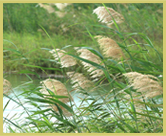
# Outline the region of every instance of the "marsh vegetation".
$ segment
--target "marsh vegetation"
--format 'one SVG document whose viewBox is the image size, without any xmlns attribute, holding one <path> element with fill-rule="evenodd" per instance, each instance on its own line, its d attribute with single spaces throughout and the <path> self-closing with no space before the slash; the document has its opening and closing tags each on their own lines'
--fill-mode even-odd
<svg viewBox="0 0 166 136">
<path fill-rule="evenodd" d="M 4 132 L 7 133 L 163 133 L 163 39 L 163 5 L 159 3 L 147 4 L 127 3 L 129 4 L 122 3 L 114 4 L 110 3 L 104 4 L 62 3 L 10 4 L 5 3 L 3 11 L 4 11 L 3 54 L 4 65 L 3 66 L 4 74 L 3 93 L 5 101 L 4 108 L 4 113 L 10 103 L 14 103 L 16 108 L 20 107 L 23 109 L 9 118 L 9 114 L 3 116 Z M 22 74 L 26 76 L 28 80 L 15 89 L 8 79 L 8 75 L 13 72 L 17 74 Z M 34 83 L 34 79 L 30 76 L 33 75 L 39 81 L 38 85 Z M 15 92 L 18 88 L 22 91 L 18 94 Z M 64 80 L 57 78 L 62 76 Z"/>
</svg>

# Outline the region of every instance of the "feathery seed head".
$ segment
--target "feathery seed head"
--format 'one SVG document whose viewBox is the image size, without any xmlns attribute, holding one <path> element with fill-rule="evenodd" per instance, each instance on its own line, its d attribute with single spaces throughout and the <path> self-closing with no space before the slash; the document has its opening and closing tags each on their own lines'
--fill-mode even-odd
<svg viewBox="0 0 166 136">
<path fill-rule="evenodd" d="M 124 56 L 124 55 L 121 49 L 117 43 L 113 40 L 107 37 L 98 36 L 94 37 L 97 38 L 97 42 L 99 43 L 100 47 L 103 52 L 106 58 L 107 57 L 111 57 L 115 59 L 119 59 Z"/>
<path fill-rule="evenodd" d="M 40 82 L 42 85 L 43 89 L 41 91 L 45 94 L 49 94 L 47 90 L 45 89 L 47 88 L 53 92 L 58 95 L 61 95 L 68 96 L 68 93 L 66 88 L 63 83 L 60 82 L 60 81 L 53 79 L 47 79 L 45 80 Z"/>
<path fill-rule="evenodd" d="M 72 99 L 73 98 L 69 95 L 67 90 L 64 84 L 57 80 L 53 79 L 46 79 L 46 80 L 39 82 L 41 83 L 43 88 L 39 91 L 44 94 L 49 95 L 49 92 L 46 90 L 48 89 L 52 91 L 53 93 L 57 95 L 68 96 Z M 64 115 L 69 116 L 72 114 L 70 113 L 63 107 L 59 105 L 58 105 L 62 110 L 64 114 Z M 69 102 L 69 98 L 61 98 L 60 101 L 64 103 L 68 103 Z M 57 107 L 55 105 L 51 105 L 54 110 L 57 111 L 58 111 Z"/>
<path fill-rule="evenodd" d="M 76 51 L 78 52 L 76 53 L 80 53 L 79 57 L 84 58 L 82 59 L 86 59 L 90 61 L 94 62 L 100 65 L 104 65 L 103 64 L 100 58 L 96 55 L 91 52 L 87 49 L 80 49 Z M 84 64 L 85 69 L 88 69 L 86 70 L 92 74 L 89 75 L 94 75 L 90 77 L 93 78 L 94 78 L 102 76 L 104 73 L 101 69 L 98 69 L 90 64 L 83 61 L 82 62 L 83 66 Z M 74 48 L 77 49 L 79 48 Z"/>
<path fill-rule="evenodd" d="M 99 18 L 99 22 L 105 23 L 109 26 L 112 26 L 110 25 L 114 24 L 113 17 L 117 24 L 124 22 L 122 21 L 124 21 L 124 17 L 113 9 L 111 8 L 106 7 L 108 8 L 106 9 L 104 6 L 101 6 L 93 10 L 93 13 L 97 14 L 98 18 Z M 109 10 L 109 11 L 108 13 L 107 9 Z"/>
<path fill-rule="evenodd" d="M 56 52 L 54 49 L 48 52 L 52 53 L 56 61 L 57 59 L 57 62 L 60 58 L 60 63 L 63 69 L 63 67 L 68 67 L 76 65 L 77 64 L 76 60 L 71 56 L 64 53 L 66 53 L 64 50 L 56 49 Z"/>
<path fill-rule="evenodd" d="M 80 86 L 82 89 L 86 89 L 90 87 L 92 87 L 93 84 L 92 81 L 88 80 L 82 73 L 68 72 L 67 71 L 67 75 L 70 79 L 71 77 L 71 83 L 73 84 L 73 88 L 78 88 L 78 90 Z"/>
<path fill-rule="evenodd" d="M 157 78 L 151 75 L 146 75 L 136 72 L 131 72 L 123 74 L 126 78 L 127 77 L 128 80 L 131 85 L 132 86 L 134 87 L 132 88 L 137 90 L 137 92 L 141 92 L 146 98 L 150 98 L 154 97 L 158 95 L 161 95 L 163 93 L 163 89 L 160 85 Z"/>
</svg>

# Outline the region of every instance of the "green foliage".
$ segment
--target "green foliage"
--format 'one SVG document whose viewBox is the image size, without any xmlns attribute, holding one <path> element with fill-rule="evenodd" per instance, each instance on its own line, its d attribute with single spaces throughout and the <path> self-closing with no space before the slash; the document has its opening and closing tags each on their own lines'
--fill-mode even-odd
<svg viewBox="0 0 166 136">
<path fill-rule="evenodd" d="M 115 25 L 111 28 L 99 23 L 96 16 L 92 13 L 93 9 L 102 4 L 82 4 L 77 3 L 65 9 L 69 14 L 60 19 L 53 14 L 48 14 L 44 9 L 34 6 L 37 4 L 15 4 L 11 7 L 12 4 L 4 4 L 4 40 L 4 56 L 4 71 L 16 69 L 21 73 L 26 75 L 30 73 L 35 75 L 42 81 L 41 77 L 36 73 L 41 70 L 47 74 L 51 71 L 65 75 L 69 71 L 81 72 L 91 81 L 91 72 L 87 71 L 80 62 L 85 62 L 98 69 L 102 70 L 104 74 L 93 82 L 93 86 L 86 89 L 80 86 L 77 88 L 68 88 L 68 94 L 75 95 L 80 99 L 80 103 L 70 100 L 68 104 L 62 102 L 61 100 L 67 96 L 56 95 L 48 88 L 49 96 L 40 92 L 41 86 L 36 87 L 32 86 L 29 90 L 22 87 L 23 93 L 19 95 L 24 97 L 23 102 L 15 93 L 15 97 L 4 95 L 8 100 L 4 107 L 4 111 L 10 102 L 13 102 L 24 109 L 20 116 L 25 112 L 28 116 L 24 118 L 24 122 L 19 124 L 20 120 L 14 117 L 9 119 L 4 117 L 4 124 L 7 125 L 7 131 L 11 133 L 163 133 L 163 109 L 162 94 L 158 95 L 152 98 L 146 98 L 143 93 L 139 92 L 129 84 L 123 74 L 130 72 L 137 72 L 143 74 L 147 74 L 156 77 L 162 85 L 163 79 L 158 75 L 163 75 L 162 40 L 162 13 L 156 12 L 162 8 L 162 4 L 103 4 L 106 7 L 113 7 L 115 10 L 124 15 L 125 19 L 125 23 L 118 25 L 114 19 Z M 103 35 L 115 40 L 125 55 L 122 59 L 118 60 L 103 55 L 98 43 L 94 37 L 97 35 Z M 71 56 L 77 60 L 78 64 L 71 68 L 66 68 L 62 69 L 60 65 L 54 60 L 49 51 L 57 48 L 65 50 L 67 55 Z M 86 49 L 101 59 L 102 65 L 81 57 L 75 52 L 74 47 L 80 47 L 76 50 L 82 49 Z M 63 22 L 67 23 L 69 31 L 65 32 L 58 26 Z M 66 117 L 64 109 L 72 114 Z M 141 101 L 137 101 L 136 93 L 140 96 Z M 23 104 L 28 104 L 32 106 L 30 109 Z M 41 28 L 44 33 L 36 32 Z M 67 79 L 64 84 L 68 83 L 71 79 Z M 52 25 L 57 32 L 51 30 Z M 53 106 L 57 106 L 57 110 L 53 110 Z M 76 18 L 73 20 L 73 14 L 76 14 Z M 11 128 L 13 125 L 16 129 Z M 155 45 L 159 42 L 159 46 Z M 17 66 L 21 66 L 19 70 Z M 81 7 L 81 12 L 80 9 L 77 7 Z M 21 20 L 27 21 L 26 23 Z M 25 12 L 25 8 L 28 10 Z M 34 36 L 31 34 L 37 34 Z M 28 85 L 34 85 L 32 83 Z M 12 30 L 13 36 L 11 34 Z"/>
<path fill-rule="evenodd" d="M 21 62 L 26 63 L 25 58 L 29 60 L 32 65 L 38 65 L 48 67 L 59 67 L 53 63 L 48 62 L 53 61 L 50 54 L 40 50 L 42 46 L 45 48 L 62 47 L 65 45 L 81 45 L 84 40 L 84 44 L 95 48 L 96 44 L 90 37 L 88 31 L 91 33 L 91 36 L 102 35 L 110 37 L 122 45 L 123 40 L 120 39 L 120 37 L 126 35 L 125 39 L 126 45 L 131 46 L 135 46 L 129 51 L 138 50 L 134 44 L 138 46 L 144 47 L 141 54 L 149 51 L 150 58 L 153 57 L 152 63 L 158 63 L 155 52 L 150 49 L 150 47 L 147 51 L 147 46 L 151 46 L 149 43 L 143 44 L 146 40 L 145 37 L 148 36 L 151 40 L 161 57 L 162 55 L 162 41 L 163 37 L 162 32 L 163 26 L 162 28 L 163 21 L 162 14 L 163 4 L 112 4 L 106 3 L 105 5 L 113 8 L 124 16 L 125 20 L 121 25 L 117 25 L 123 33 L 119 33 L 114 27 L 110 29 L 110 28 L 98 22 L 95 14 L 92 14 L 94 8 L 103 5 L 101 4 L 89 4 L 77 3 L 69 6 L 64 10 L 69 13 L 64 17 L 60 18 L 53 13 L 49 14 L 46 10 L 38 6 L 37 7 L 37 3 L 30 4 L 18 3 L 11 4 L 6 2 L 3 6 L 4 6 L 4 15 L 3 22 L 4 39 L 9 40 L 4 42 L 4 47 L 9 49 L 10 48 L 16 50 L 15 46 L 11 46 L 11 41 L 15 44 L 24 57 L 18 57 L 18 54 L 14 54 L 11 51 L 7 50 L 3 53 L 6 58 L 12 58 L 8 63 L 4 63 L 4 71 L 14 71 L 19 70 L 25 68 L 24 66 L 20 66 L 16 60 L 20 60 Z M 52 41 L 46 36 L 48 36 L 45 32 L 46 31 L 52 37 Z M 68 30 L 63 32 L 63 24 Z M 125 34 L 129 32 L 129 36 Z M 72 51 L 70 47 L 68 51 Z M 139 34 L 140 33 L 144 34 L 144 36 Z M 37 54 L 32 56 L 32 53 Z M 139 57 L 138 52 L 136 57 Z M 46 30 L 42 30 L 43 27 Z M 149 57 L 147 55 L 147 60 Z"/>
</svg>

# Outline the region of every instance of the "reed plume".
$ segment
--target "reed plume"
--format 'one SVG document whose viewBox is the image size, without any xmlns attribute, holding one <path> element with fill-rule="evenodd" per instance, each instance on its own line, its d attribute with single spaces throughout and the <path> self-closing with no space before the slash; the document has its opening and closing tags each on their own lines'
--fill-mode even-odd
<svg viewBox="0 0 166 136">
<path fill-rule="evenodd" d="M 137 90 L 137 92 L 141 92 L 144 97 L 145 95 L 145 98 L 152 98 L 158 95 L 161 95 L 163 93 L 163 89 L 160 85 L 158 80 L 159 79 L 154 76 L 150 75 L 146 75 L 136 72 L 131 72 L 123 74 L 126 78 L 127 77 L 128 80 L 131 85 L 132 86 L 134 87 L 132 88 Z"/>
<path fill-rule="evenodd" d="M 69 95 L 67 90 L 64 84 L 57 80 L 53 79 L 47 79 L 45 80 L 40 82 L 42 85 L 42 89 L 39 91 L 44 94 L 49 95 L 49 92 L 46 90 L 48 89 L 52 91 L 55 95 L 59 95 L 66 96 L 70 97 L 72 101 L 72 97 Z M 64 115 L 69 116 L 72 114 L 65 109 L 65 108 L 60 105 L 58 105 L 62 110 L 64 114 Z M 61 98 L 60 101 L 64 103 L 68 103 L 70 101 L 69 98 Z M 54 105 L 52 105 L 52 108 L 56 111 L 58 111 L 57 107 Z"/>
<path fill-rule="evenodd" d="M 111 57 L 115 59 L 122 59 L 120 58 L 125 56 L 124 55 L 121 49 L 117 43 L 112 39 L 107 37 L 99 36 L 94 37 L 96 38 L 98 43 L 99 43 L 101 50 L 102 50 L 105 57 Z"/>
<path fill-rule="evenodd" d="M 87 59 L 88 60 L 96 63 L 100 65 L 104 65 L 99 57 L 91 52 L 87 49 L 78 49 L 78 47 L 74 48 L 78 51 L 76 52 L 81 54 L 78 56 L 84 59 Z M 95 78 L 100 77 L 105 73 L 100 69 L 98 69 L 90 64 L 91 63 L 87 63 L 83 61 L 82 62 L 82 63 L 85 68 L 85 70 L 86 68 L 89 73 L 90 71 L 91 78 Z"/>
<path fill-rule="evenodd" d="M 79 90 L 79 88 L 86 89 L 92 87 L 93 83 L 92 81 L 87 79 L 87 77 L 85 77 L 82 73 L 68 72 L 67 71 L 67 76 L 71 79 L 71 83 L 74 85 L 71 87 L 76 88 Z"/>
<path fill-rule="evenodd" d="M 4 79 L 3 80 L 3 93 L 7 95 L 7 93 L 8 95 L 11 89 L 12 89 L 12 85 L 11 84 L 8 80 Z"/>
<path fill-rule="evenodd" d="M 109 8 L 107 6 L 107 9 L 103 6 L 101 6 L 93 10 L 93 13 L 97 14 L 98 18 L 99 18 L 99 22 L 105 23 L 109 26 L 112 26 L 110 25 L 114 24 L 113 17 L 117 24 L 123 23 L 122 22 L 124 21 L 124 17 L 119 13 L 114 10 L 115 9 Z M 106 10 L 108 9 L 108 11 Z"/>
<path fill-rule="evenodd" d="M 63 69 L 63 67 L 68 67 L 73 66 L 77 64 L 76 60 L 71 56 L 66 54 L 67 53 L 63 50 L 58 49 L 54 50 L 54 49 L 48 52 L 52 53 L 56 61 L 57 59 L 57 62 L 60 58 L 60 63 Z"/>
</svg>

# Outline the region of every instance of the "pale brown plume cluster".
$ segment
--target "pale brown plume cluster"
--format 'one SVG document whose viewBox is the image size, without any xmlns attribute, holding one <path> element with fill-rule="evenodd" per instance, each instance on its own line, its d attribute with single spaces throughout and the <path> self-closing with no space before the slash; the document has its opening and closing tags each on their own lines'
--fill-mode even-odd
<svg viewBox="0 0 166 136">
<path fill-rule="evenodd" d="M 98 56 L 94 54 L 90 51 L 87 49 L 78 49 L 78 47 L 74 48 L 78 51 L 76 52 L 81 54 L 78 56 L 84 59 L 88 59 L 87 60 L 91 61 L 100 65 L 104 65 L 103 64 L 101 60 Z M 82 63 L 85 69 L 87 69 L 88 72 L 90 72 L 91 78 L 96 78 L 102 76 L 104 74 L 102 70 L 101 69 L 97 69 L 96 67 L 91 65 L 90 63 L 85 63 L 87 62 L 82 61 Z"/>
<path fill-rule="evenodd" d="M 105 23 L 109 26 L 112 26 L 110 25 L 114 24 L 113 17 L 114 19 L 115 20 L 117 24 L 122 23 L 124 21 L 124 17 L 119 13 L 114 10 L 115 9 L 109 8 L 107 6 L 107 9 L 103 6 L 101 6 L 97 7 L 97 8 L 93 10 L 93 13 L 97 14 L 98 18 L 99 18 L 99 22 Z M 108 9 L 108 11 L 106 10 Z"/>
<path fill-rule="evenodd" d="M 134 87 L 132 88 L 137 90 L 137 92 L 141 92 L 142 93 L 142 97 L 143 96 L 146 98 L 152 98 L 158 95 L 161 95 L 163 93 L 163 89 L 159 83 L 158 78 L 157 78 L 154 76 L 150 75 L 146 75 L 136 72 L 131 72 L 123 74 L 126 78 L 127 77 L 128 80 L 131 86 L 132 86 Z"/>
<path fill-rule="evenodd" d="M 3 93 L 7 95 L 7 93 L 8 95 L 11 89 L 12 89 L 12 85 L 11 84 L 8 80 L 4 79 L 3 80 Z"/>
<path fill-rule="evenodd" d="M 95 39 L 96 37 L 98 43 L 99 43 L 101 50 L 102 50 L 105 57 L 112 57 L 114 59 L 122 59 L 120 58 L 125 56 L 124 55 L 121 48 L 119 46 L 113 39 L 107 37 L 99 36 L 95 36 Z"/>
<path fill-rule="evenodd" d="M 68 72 L 67 71 L 67 75 L 71 80 L 72 85 L 73 83 L 73 88 L 77 88 L 79 91 L 79 88 L 86 89 L 90 87 L 92 87 L 93 84 L 91 80 L 88 80 L 86 76 L 85 77 L 82 73 Z"/>
<path fill-rule="evenodd" d="M 67 53 L 63 50 L 58 49 L 54 50 L 54 49 L 48 52 L 52 53 L 55 59 L 55 60 L 59 61 L 60 59 L 60 63 L 63 69 L 64 66 L 65 67 L 69 67 L 73 66 L 77 64 L 76 60 L 71 56 L 66 54 Z"/>
<path fill-rule="evenodd" d="M 52 91 L 55 95 L 59 95 L 66 96 L 70 97 L 72 101 L 72 97 L 69 95 L 67 90 L 64 84 L 57 80 L 53 79 L 46 79 L 46 80 L 39 82 L 41 83 L 43 88 L 39 91 L 42 93 L 48 95 L 50 95 L 48 91 L 46 90 L 48 89 Z M 59 105 L 59 106 L 62 110 L 64 114 L 64 115 L 69 116 L 72 114 L 69 112 L 63 107 Z M 63 98 L 59 99 L 60 101 L 67 104 L 69 102 L 69 98 Z M 55 105 L 51 105 L 55 111 L 58 111 L 57 107 Z"/>
</svg>

